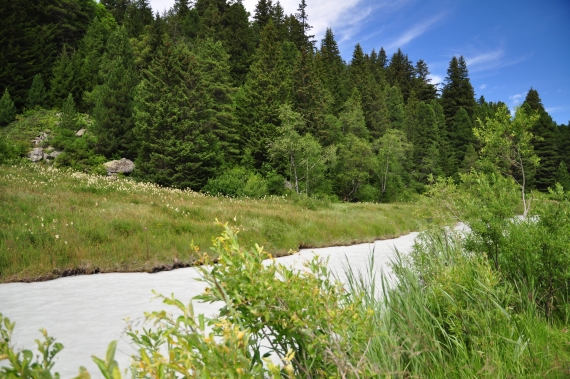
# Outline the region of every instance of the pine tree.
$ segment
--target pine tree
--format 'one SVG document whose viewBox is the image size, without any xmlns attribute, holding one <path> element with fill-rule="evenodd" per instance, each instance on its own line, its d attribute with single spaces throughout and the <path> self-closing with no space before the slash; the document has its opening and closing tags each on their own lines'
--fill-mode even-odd
<svg viewBox="0 0 570 379">
<path fill-rule="evenodd" d="M 0 126 L 6 125 L 15 120 L 16 114 L 16 108 L 11 98 L 7 88 L 6 88 L 3 95 L 0 100 Z"/>
<path fill-rule="evenodd" d="M 77 129 L 77 114 L 76 109 L 75 102 L 71 93 L 67 97 L 62 106 L 60 116 L 59 127 L 63 129 L 74 131 Z"/>
<path fill-rule="evenodd" d="M 208 117 L 209 103 L 217 100 L 210 98 L 209 92 L 203 84 L 201 71 L 206 67 L 200 67 L 199 60 L 184 44 L 173 45 L 168 43 L 156 56 L 148 70 L 143 71 L 141 81 L 137 88 L 134 115 L 140 151 L 137 161 L 137 170 L 142 177 L 162 185 L 183 188 L 200 189 L 208 179 L 216 174 L 223 162 L 223 156 L 216 134 Z"/>
<path fill-rule="evenodd" d="M 418 125 L 417 124 L 417 115 L 418 107 L 419 103 L 414 91 L 412 91 L 409 98 L 407 103 L 404 108 L 405 109 L 404 126 L 403 130 L 408 140 L 414 143 L 417 132 Z"/>
<path fill-rule="evenodd" d="M 475 168 L 478 160 L 479 158 L 477 153 L 473 145 L 474 144 L 469 144 L 466 149 L 465 152 L 462 164 L 461 164 L 459 172 L 462 173 L 467 173 L 471 172 L 471 170 Z"/>
<path fill-rule="evenodd" d="M 131 0 L 128 4 L 126 11 L 124 22 L 125 27 L 129 36 L 137 38 L 145 31 L 146 26 L 151 25 L 154 20 L 152 9 L 148 0 Z"/>
<path fill-rule="evenodd" d="M 538 113 L 539 117 L 537 121 L 533 126 L 531 131 L 534 136 L 533 144 L 534 150 L 540 159 L 540 164 L 536 169 L 536 173 L 534 178 L 537 189 L 544 191 L 555 184 L 555 176 L 560 160 L 560 155 L 558 149 L 558 140 L 559 138 L 557 125 L 546 111 L 542 103 L 537 91 L 531 88 L 527 94 L 523 106 L 528 113 Z"/>
<path fill-rule="evenodd" d="M 125 27 L 121 26 L 114 31 L 108 41 L 105 54 L 102 59 L 100 75 L 101 84 L 95 90 L 93 95 L 95 102 L 93 113 L 94 118 L 93 131 L 98 140 L 97 145 L 98 152 L 108 157 L 120 158 L 124 157 L 134 159 L 136 154 L 135 147 L 136 142 L 132 130 L 134 125 L 132 120 L 134 91 L 138 81 L 135 71 L 134 56 Z"/>
<path fill-rule="evenodd" d="M 462 55 L 458 58 L 454 56 L 450 62 L 445 81 L 446 82 L 442 92 L 441 101 L 446 118 L 446 124 L 450 127 L 459 108 L 463 107 L 471 119 L 473 117 L 476 107 L 476 102 L 474 96 L 474 90 L 471 84 L 468 76 L 468 72 L 465 60 Z"/>
<path fill-rule="evenodd" d="M 26 103 L 26 107 L 30 109 L 37 107 L 44 107 L 46 100 L 46 90 L 40 73 L 34 76 L 34 78 L 28 96 Z"/>
</svg>

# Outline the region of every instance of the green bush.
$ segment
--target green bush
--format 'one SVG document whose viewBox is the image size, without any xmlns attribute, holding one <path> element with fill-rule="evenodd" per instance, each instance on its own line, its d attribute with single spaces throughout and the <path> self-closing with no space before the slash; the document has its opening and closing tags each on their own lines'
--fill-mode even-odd
<svg viewBox="0 0 570 379">
<path fill-rule="evenodd" d="M 233 197 L 240 197 L 245 196 L 255 198 L 260 198 L 268 194 L 268 188 L 266 180 L 264 179 L 258 174 L 250 172 L 244 168 L 240 167 L 237 167 L 232 169 L 225 171 L 217 177 L 209 179 L 207 183 L 202 189 L 202 191 L 211 195 L 215 196 L 219 195 Z"/>
</svg>

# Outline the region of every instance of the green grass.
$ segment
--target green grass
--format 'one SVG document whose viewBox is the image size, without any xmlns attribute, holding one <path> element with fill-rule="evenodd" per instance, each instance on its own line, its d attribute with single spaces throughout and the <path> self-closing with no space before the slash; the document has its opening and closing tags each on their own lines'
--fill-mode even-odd
<svg viewBox="0 0 570 379">
<path fill-rule="evenodd" d="M 302 247 L 318 247 L 351 244 L 398 236 L 418 229 L 420 225 L 415 214 L 416 204 L 366 204 L 329 203 L 308 199 L 304 200 L 275 197 L 255 200 L 212 197 L 193 192 L 163 188 L 122 178 L 117 180 L 52 168 L 43 165 L 21 164 L 0 167 L 0 282 L 45 280 L 78 273 L 148 271 L 191 265 L 201 253 L 208 252 L 213 236 L 218 236 L 221 229 L 214 220 L 240 227 L 240 238 L 244 244 L 258 243 L 275 255 L 282 255 Z M 193 248 L 192 241 L 201 250 Z"/>
</svg>

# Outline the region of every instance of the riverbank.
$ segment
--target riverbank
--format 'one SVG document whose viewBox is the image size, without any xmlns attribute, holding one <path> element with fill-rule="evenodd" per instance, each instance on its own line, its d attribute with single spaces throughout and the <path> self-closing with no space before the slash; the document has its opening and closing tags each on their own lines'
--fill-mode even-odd
<svg viewBox="0 0 570 379">
<path fill-rule="evenodd" d="M 49 280 L 65 276 L 112 272 L 156 272 L 195 265 L 203 253 L 209 253 L 212 237 L 219 234 L 220 229 L 215 220 L 239 227 L 241 240 L 246 246 L 256 242 L 276 256 L 286 255 L 301 248 L 350 245 L 397 237 L 421 228 L 421 223 L 416 213 L 418 206 L 414 204 L 333 203 L 299 197 L 270 197 L 262 199 L 237 199 L 206 196 L 200 193 L 164 188 L 123 178 L 114 179 L 54 169 L 45 166 L 24 164 L 15 166 L 0 166 L 0 176 L 4 178 L 0 185 L 0 222 L 3 226 L 0 237 L 0 282 L 28 282 Z"/>
</svg>

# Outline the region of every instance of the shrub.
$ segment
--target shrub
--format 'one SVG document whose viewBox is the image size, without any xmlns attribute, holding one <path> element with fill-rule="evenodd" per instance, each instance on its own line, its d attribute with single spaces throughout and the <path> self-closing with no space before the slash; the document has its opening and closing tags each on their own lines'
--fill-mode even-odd
<svg viewBox="0 0 570 379">
<path fill-rule="evenodd" d="M 232 169 L 225 171 L 220 175 L 214 178 L 209 179 L 207 183 L 202 189 L 203 192 L 208 193 L 215 196 L 220 195 L 232 197 L 239 197 L 246 196 L 254 198 L 260 198 L 268 194 L 267 182 L 258 174 L 252 173 L 241 167 L 237 167 Z"/>
</svg>

